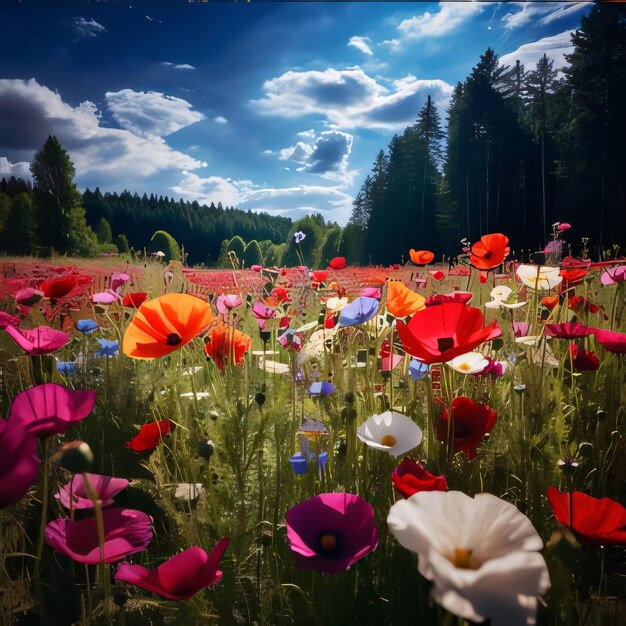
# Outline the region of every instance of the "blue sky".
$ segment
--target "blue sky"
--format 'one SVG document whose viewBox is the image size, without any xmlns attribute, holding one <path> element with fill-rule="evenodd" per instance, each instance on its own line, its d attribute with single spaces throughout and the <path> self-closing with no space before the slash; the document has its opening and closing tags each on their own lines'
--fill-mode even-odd
<svg viewBox="0 0 626 626">
<path fill-rule="evenodd" d="M 266 211 L 296 218 L 314 210 L 343 225 L 349 217 L 353 199 L 381 147 L 386 148 L 392 136 L 414 121 L 428 94 L 432 95 L 443 120 L 449 96 L 456 82 L 463 81 L 489 45 L 509 64 L 519 57 L 529 70 L 545 51 L 561 68 L 571 47 L 569 35 L 592 5 L 584 2 L 322 3 L 210 3 L 142 1 L 100 2 L 6 2 L 0 10 L 0 175 L 28 173 L 28 162 L 50 134 L 56 134 L 74 160 L 79 188 L 99 186 L 103 191 L 145 192 Z"/>
</svg>

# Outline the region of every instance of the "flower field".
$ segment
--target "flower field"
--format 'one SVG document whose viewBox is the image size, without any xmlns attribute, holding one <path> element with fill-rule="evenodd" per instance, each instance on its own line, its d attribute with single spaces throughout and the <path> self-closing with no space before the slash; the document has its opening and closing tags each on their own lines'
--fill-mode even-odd
<svg viewBox="0 0 626 626">
<path fill-rule="evenodd" d="M 463 251 L 456 266 L 436 264 L 430 252 L 410 250 L 406 266 L 356 268 L 335 257 L 326 268 L 295 267 L 208 271 L 153 260 L 142 264 L 123 261 L 5 259 L 0 262 L 0 370 L 2 374 L 0 440 L 0 608 L 4 624 L 365 624 L 618 625 L 626 621 L 626 390 L 626 260 L 547 259 L 544 266 L 511 262 L 505 235 L 490 234 Z"/>
</svg>

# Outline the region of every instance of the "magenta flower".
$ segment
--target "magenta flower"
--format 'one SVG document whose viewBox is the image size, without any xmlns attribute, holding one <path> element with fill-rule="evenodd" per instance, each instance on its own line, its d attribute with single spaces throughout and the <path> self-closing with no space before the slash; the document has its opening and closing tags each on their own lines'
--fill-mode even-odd
<svg viewBox="0 0 626 626">
<path fill-rule="evenodd" d="M 112 274 L 111 279 L 111 289 L 116 292 L 118 292 L 120 288 L 130 281 L 130 276 L 126 273 L 122 272 L 120 273 L 116 273 Z"/>
<path fill-rule="evenodd" d="M 116 580 L 128 583 L 157 594 L 169 600 L 187 600 L 204 588 L 218 583 L 222 578 L 222 571 L 217 568 L 222 557 L 230 543 L 230 538 L 222 538 L 209 555 L 201 547 L 193 546 L 174 556 L 154 570 L 150 570 L 138 565 L 131 565 L 125 562 L 120 565 L 114 577 Z"/>
<path fill-rule="evenodd" d="M 105 539 L 104 544 L 104 558 L 101 560 L 96 520 L 95 516 L 77 521 L 72 521 L 60 518 L 49 523 L 45 531 L 45 539 L 53 549 L 66 555 L 78 562 L 91 565 L 103 562 L 112 563 L 132 554 L 145 550 L 153 535 L 150 516 L 140 511 L 113 507 L 102 510 Z"/>
<path fill-rule="evenodd" d="M 0 419 L 0 486 L 0 508 L 8 506 L 20 500 L 35 482 L 37 477 L 40 460 L 36 455 L 37 447 L 37 440 L 34 435 L 28 434 L 21 423 Z"/>
<path fill-rule="evenodd" d="M 365 287 L 367 288 L 363 288 L 360 294 L 361 296 L 379 299 L 381 298 L 381 292 L 380 288 L 374 287 Z"/>
<path fill-rule="evenodd" d="M 216 303 L 216 307 L 219 313 L 225 316 L 230 310 L 239 306 L 242 304 L 242 300 L 240 296 L 235 294 L 223 294 L 218 297 Z"/>
<path fill-rule="evenodd" d="M 17 421 L 21 423 L 27 433 L 42 437 L 63 433 L 73 423 L 83 419 L 92 412 L 96 395 L 95 391 L 75 391 L 54 383 L 47 383 L 26 390 L 17 395 L 14 399 L 9 412 L 9 421 Z"/>
<path fill-rule="evenodd" d="M 262 321 L 272 319 L 276 317 L 276 309 L 268 306 L 258 301 L 253 304 L 252 312 L 257 321 Z"/>
<path fill-rule="evenodd" d="M 41 326 L 31 330 L 25 330 L 19 329 L 14 326 L 7 326 L 5 330 L 10 337 L 29 355 L 46 354 L 53 352 L 62 347 L 67 343 L 68 337 L 65 332 L 53 329 L 47 326 Z"/>
<path fill-rule="evenodd" d="M 65 507 L 69 509 L 82 509 L 93 508 L 93 502 L 89 497 L 85 485 L 83 475 L 75 475 L 72 480 L 65 485 L 55 494 L 55 498 Z M 101 506 L 108 506 L 114 503 L 113 497 L 126 488 L 130 482 L 126 479 L 122 479 L 96 474 L 87 473 L 86 476 L 93 490 L 97 496 Z"/>
<path fill-rule="evenodd" d="M 528 334 L 531 325 L 527 322 L 518 322 L 514 321 L 512 322 L 514 334 L 516 338 L 526 337 Z"/>
<path fill-rule="evenodd" d="M 585 337 L 593 333 L 593 329 L 582 324 L 573 322 L 568 322 L 564 323 L 544 324 L 545 335 L 563 339 L 577 339 Z"/>
<path fill-rule="evenodd" d="M 35 304 L 41 300 L 44 296 L 44 292 L 30 287 L 22 289 L 13 294 L 17 304 L 25 306 L 31 306 Z"/>
<path fill-rule="evenodd" d="M 615 332 L 604 329 L 592 329 L 597 341 L 603 346 L 603 348 L 608 351 L 615 353 L 626 353 L 626 333 Z"/>
<path fill-rule="evenodd" d="M 615 283 L 626 281 L 626 265 L 621 265 L 616 267 L 610 268 L 604 268 L 601 274 L 600 278 L 601 284 L 605 285 L 617 284 Z"/>
<path fill-rule="evenodd" d="M 313 569 L 331 574 L 339 574 L 346 571 L 354 563 L 377 548 L 378 537 L 373 508 L 359 496 L 345 493 L 325 493 L 310 498 L 290 508 L 286 515 L 287 534 L 291 549 L 296 555 L 297 567 L 301 569 Z"/>
<path fill-rule="evenodd" d="M 14 326 L 19 324 L 19 318 L 3 311 L 0 311 L 0 329 L 5 329 L 7 326 L 12 325 Z"/>
</svg>

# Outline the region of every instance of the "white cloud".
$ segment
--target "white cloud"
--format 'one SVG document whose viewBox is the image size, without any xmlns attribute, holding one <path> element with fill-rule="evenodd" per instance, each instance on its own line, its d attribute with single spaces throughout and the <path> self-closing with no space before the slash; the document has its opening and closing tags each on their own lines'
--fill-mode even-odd
<svg viewBox="0 0 626 626">
<path fill-rule="evenodd" d="M 216 206 L 220 201 L 223 206 L 237 206 L 241 202 L 242 198 L 236 181 L 216 176 L 202 177 L 189 171 L 184 171 L 182 180 L 176 185 L 171 187 L 172 191 L 178 196 L 179 195 L 188 201 L 197 201 L 200 205 L 205 204 L 209 205 L 213 202 Z"/>
<path fill-rule="evenodd" d="M 509 3 L 504 5 L 516 9 L 502 17 L 503 24 L 507 30 L 514 30 L 532 23 L 535 26 L 544 26 L 558 20 L 578 12 L 593 4 L 589 2 L 578 0 L 573 2 L 554 3 L 532 2 Z"/>
<path fill-rule="evenodd" d="M 115 185 L 117 189 L 126 187 L 131 189 L 143 186 L 146 177 L 199 168 L 206 164 L 172 148 L 161 138 L 156 136 L 140 137 L 127 130 L 103 127 L 96 106 L 88 101 L 74 107 L 64 102 L 59 94 L 40 84 L 35 79 L 25 80 L 0 79 L 0 152 L 13 162 L 30 160 L 35 152 L 41 148 L 49 135 L 56 135 L 63 146 L 69 153 L 75 165 L 78 186 Z"/>
<path fill-rule="evenodd" d="M 13 176 L 24 179 L 31 179 L 30 166 L 30 162 L 24 162 L 12 163 L 5 157 L 0 157 L 0 178 L 9 178 Z"/>
<path fill-rule="evenodd" d="M 92 18 L 88 19 L 81 17 L 76 17 L 73 21 L 73 26 L 75 31 L 79 37 L 94 38 L 106 32 L 106 28 L 101 24 L 97 22 Z"/>
<path fill-rule="evenodd" d="M 297 142 L 295 146 L 292 146 L 279 150 L 279 160 L 289 160 L 301 164 L 305 163 L 313 153 L 314 149 L 310 144 L 303 142 Z"/>
<path fill-rule="evenodd" d="M 260 115 L 293 119 L 309 115 L 324 116 L 333 127 L 349 129 L 358 127 L 378 129 L 388 131 L 401 129 L 414 121 L 427 96 L 431 95 L 435 104 L 441 108 L 446 107 L 453 87 L 442 80 L 420 80 L 410 75 L 393 83 L 390 89 L 380 84 L 357 67 L 344 70 L 328 69 L 324 71 L 289 71 L 264 83 L 264 97 L 250 102 Z"/>
<path fill-rule="evenodd" d="M 169 67 L 173 67 L 174 69 L 187 70 L 193 70 L 197 69 L 193 66 L 189 64 L 178 64 L 171 62 L 166 61 L 161 63 L 163 65 Z"/>
<path fill-rule="evenodd" d="M 224 117 L 220 115 L 220 116 L 215 117 L 213 121 L 218 124 L 223 124 L 221 125 L 228 124 L 228 120 Z"/>
<path fill-rule="evenodd" d="M 501 65 L 514 65 L 518 59 L 526 70 L 534 70 L 538 61 L 545 53 L 549 59 L 554 60 L 553 69 L 561 69 L 568 64 L 565 55 L 573 53 L 573 47 L 571 40 L 572 31 L 567 30 L 559 34 L 543 38 L 537 41 L 524 44 L 514 51 L 500 57 L 499 61 Z"/>
<path fill-rule="evenodd" d="M 137 92 L 130 89 L 124 89 L 117 92 L 107 92 L 105 95 L 108 107 L 117 123 L 125 129 L 140 137 L 146 138 L 153 136 L 161 137 L 166 136 L 200 120 L 204 119 L 204 114 L 192 110 L 192 105 L 186 100 L 156 92 Z"/>
<path fill-rule="evenodd" d="M 368 42 L 372 42 L 368 37 L 358 36 L 352 36 L 347 45 L 355 48 L 360 51 L 364 54 L 368 56 L 372 56 L 374 54 Z"/>
<path fill-rule="evenodd" d="M 486 5 L 473 1 L 459 2 L 439 2 L 439 11 L 433 12 L 428 11 L 404 20 L 396 27 L 400 34 L 397 38 L 383 42 L 383 45 L 387 45 L 391 51 L 397 51 L 403 48 L 405 44 L 426 38 L 435 38 L 448 34 L 475 15 L 483 11 Z"/>
</svg>

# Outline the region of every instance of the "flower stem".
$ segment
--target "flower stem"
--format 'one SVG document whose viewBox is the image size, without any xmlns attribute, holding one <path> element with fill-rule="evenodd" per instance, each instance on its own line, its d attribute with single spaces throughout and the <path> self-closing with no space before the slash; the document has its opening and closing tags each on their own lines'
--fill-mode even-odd
<svg viewBox="0 0 626 626">
<path fill-rule="evenodd" d="M 42 499 L 42 508 L 40 524 L 40 528 L 37 547 L 37 561 L 35 569 L 35 578 L 37 578 L 40 570 L 43 551 L 45 529 L 47 524 L 47 515 L 49 503 L 49 479 L 50 461 L 48 451 L 48 440 L 46 437 L 43 441 L 42 459 L 43 463 L 42 472 L 43 472 Z"/>
</svg>

